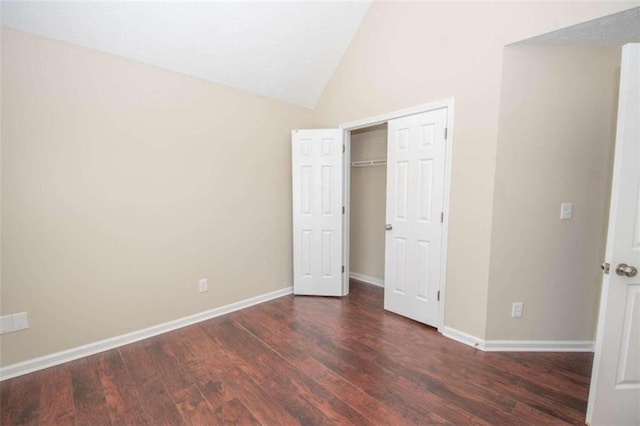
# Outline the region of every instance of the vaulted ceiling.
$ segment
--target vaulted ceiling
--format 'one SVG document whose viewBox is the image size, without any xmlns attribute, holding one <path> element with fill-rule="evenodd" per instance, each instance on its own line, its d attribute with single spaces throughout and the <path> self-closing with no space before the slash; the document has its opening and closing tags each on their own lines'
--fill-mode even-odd
<svg viewBox="0 0 640 426">
<path fill-rule="evenodd" d="M 314 108 L 371 4 L 371 0 L 339 1 L 247 1 L 239 0 L 217 1 L 60 1 L 0 0 L 1 25 L 8 27 L 117 55 L 308 108 Z M 621 45 L 627 42 L 640 41 L 640 7 L 534 37 L 517 43 L 545 45 Z"/>
<path fill-rule="evenodd" d="M 314 108 L 324 89 L 370 6 L 370 1 L 344 2 L 313 1 L 307 2 L 247 2 L 243 1 L 211 2 L 176 1 L 152 2 L 80 1 L 75 2 L 53 1 L 3 1 L 1 5 L 2 25 L 27 32 L 118 55 L 153 65 L 309 108 Z"/>
</svg>

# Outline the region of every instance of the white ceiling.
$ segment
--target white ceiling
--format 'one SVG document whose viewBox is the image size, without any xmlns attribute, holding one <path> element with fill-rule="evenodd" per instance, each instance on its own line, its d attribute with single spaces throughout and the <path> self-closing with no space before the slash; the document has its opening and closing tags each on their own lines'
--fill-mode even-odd
<svg viewBox="0 0 640 426">
<path fill-rule="evenodd" d="M 570 45 L 621 46 L 627 43 L 634 42 L 640 42 L 640 7 L 636 7 L 624 11 L 575 25 L 537 36 L 521 41 L 515 44 L 542 45 Z"/>
<path fill-rule="evenodd" d="M 309 108 L 315 107 L 324 89 L 370 6 L 370 1 L 339 2 L 335 1 L 281 2 L 270 1 L 248 2 L 244 1 L 208 2 L 180 1 L 149 1 L 135 2 L 105 1 L 3 1 L 1 5 L 2 25 L 27 32 L 122 56 L 164 68 Z"/>
</svg>

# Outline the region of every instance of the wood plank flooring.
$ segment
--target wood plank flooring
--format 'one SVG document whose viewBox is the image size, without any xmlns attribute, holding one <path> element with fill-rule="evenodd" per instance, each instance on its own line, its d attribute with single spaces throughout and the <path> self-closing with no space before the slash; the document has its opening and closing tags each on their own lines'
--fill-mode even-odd
<svg viewBox="0 0 640 426">
<path fill-rule="evenodd" d="M 225 424 L 304 425 L 327 424 L 383 425 L 422 424 L 584 424 L 592 353 L 486 353 L 445 338 L 431 328 L 383 311 L 383 289 L 353 281 L 347 298 L 285 297 L 137 343 L 0 383 L 0 424 L 95 425 L 206 425 Z"/>
</svg>

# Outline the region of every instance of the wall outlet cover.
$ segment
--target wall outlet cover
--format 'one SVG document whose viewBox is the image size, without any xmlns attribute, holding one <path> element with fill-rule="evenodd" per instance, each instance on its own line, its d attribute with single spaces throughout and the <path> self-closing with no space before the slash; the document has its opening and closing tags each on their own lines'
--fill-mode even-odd
<svg viewBox="0 0 640 426">
<path fill-rule="evenodd" d="M 199 282 L 199 292 L 203 293 L 208 291 L 208 280 L 206 279 L 200 279 Z"/>
<path fill-rule="evenodd" d="M 28 320 L 26 311 L 21 313 L 7 315 L 0 317 L 0 334 L 4 334 L 26 329 L 28 328 Z"/>
<path fill-rule="evenodd" d="M 566 202 L 561 204 L 561 214 L 560 216 L 561 220 L 571 220 L 572 218 L 572 210 L 573 206 L 572 203 Z"/>
<path fill-rule="evenodd" d="M 13 322 L 12 315 L 8 315 L 0 317 L 0 334 L 2 334 L 9 333 L 13 331 Z"/>
<path fill-rule="evenodd" d="M 22 330 L 28 328 L 28 319 L 26 311 L 21 313 L 15 314 L 13 316 L 13 327 L 14 331 Z"/>
<path fill-rule="evenodd" d="M 523 303 L 521 302 L 514 302 L 512 306 L 512 318 L 522 318 L 523 314 Z"/>
</svg>

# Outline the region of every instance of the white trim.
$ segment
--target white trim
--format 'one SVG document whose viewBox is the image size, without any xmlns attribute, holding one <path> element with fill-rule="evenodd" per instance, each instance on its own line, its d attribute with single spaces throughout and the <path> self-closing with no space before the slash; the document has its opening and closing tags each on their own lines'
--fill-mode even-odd
<svg viewBox="0 0 640 426">
<path fill-rule="evenodd" d="M 446 285 L 447 279 L 446 275 L 447 269 L 448 241 L 448 233 L 449 227 L 451 183 L 454 133 L 454 97 L 446 100 L 448 116 L 447 121 L 447 139 L 445 145 L 445 175 L 444 180 L 443 221 L 441 251 L 442 249 L 441 263 L 440 294 L 440 304 L 438 324 L 438 329 L 444 326 L 444 318 L 446 302 Z"/>
<path fill-rule="evenodd" d="M 349 278 L 352 278 L 359 281 L 369 284 L 380 287 L 384 287 L 384 280 L 353 272 L 349 272 Z"/>
<path fill-rule="evenodd" d="M 345 208 L 345 212 L 343 215 L 343 261 L 344 271 L 350 271 L 350 266 L 349 256 L 350 250 L 350 199 L 351 171 L 350 167 L 351 157 L 351 135 L 349 130 L 343 130 L 343 144 L 344 148 L 343 159 L 343 205 Z M 349 277 L 347 273 L 343 273 L 343 294 L 344 296 L 348 295 L 350 290 L 349 285 Z"/>
<path fill-rule="evenodd" d="M 446 273 L 448 242 L 448 230 L 450 203 L 454 124 L 454 98 L 450 97 L 442 100 L 405 109 L 379 115 L 339 125 L 344 132 L 343 138 L 345 149 L 344 162 L 343 166 L 345 175 L 343 180 L 344 184 L 343 198 L 346 211 L 343 220 L 343 260 L 346 270 L 349 271 L 349 238 L 350 186 L 350 152 L 351 148 L 350 137 L 350 131 L 382 124 L 394 119 L 445 108 L 447 109 L 447 134 L 445 158 L 444 198 L 443 202 L 444 212 L 444 220 L 442 232 L 441 259 L 440 303 L 437 328 L 441 332 L 444 325 L 446 285 Z M 348 278 L 345 273 L 344 281 L 345 295 L 349 293 Z"/>
<path fill-rule="evenodd" d="M 454 98 L 452 97 L 443 100 L 417 106 L 380 115 L 342 124 L 338 127 L 345 130 L 350 131 L 385 123 L 390 120 L 421 113 L 444 108 L 449 108 L 453 109 L 454 102 Z"/>
<path fill-rule="evenodd" d="M 0 368 L 0 381 L 5 380 L 40 370 L 129 344 L 190 325 L 223 315 L 293 293 L 293 286 L 282 289 L 243 300 L 223 306 L 133 332 L 80 346 Z"/>
<path fill-rule="evenodd" d="M 594 341 L 560 340 L 541 341 L 515 340 L 487 340 L 484 345 L 484 351 L 524 352 L 594 352 Z"/>
<path fill-rule="evenodd" d="M 442 327 L 442 334 L 446 337 L 487 352 L 594 352 L 594 341 L 564 340 L 485 340 L 450 327 Z"/>
<path fill-rule="evenodd" d="M 484 351 L 485 340 L 481 339 L 469 334 L 447 326 L 444 326 L 438 329 L 444 336 L 451 339 L 467 345 Z"/>
</svg>

